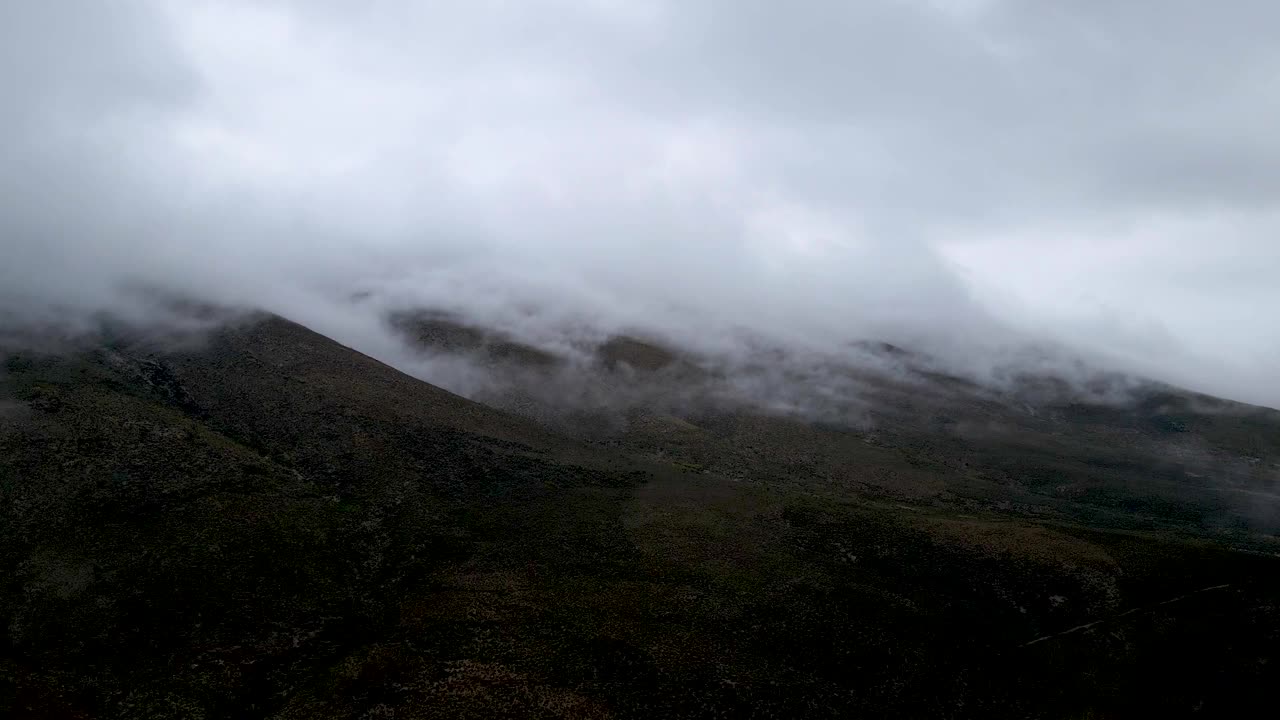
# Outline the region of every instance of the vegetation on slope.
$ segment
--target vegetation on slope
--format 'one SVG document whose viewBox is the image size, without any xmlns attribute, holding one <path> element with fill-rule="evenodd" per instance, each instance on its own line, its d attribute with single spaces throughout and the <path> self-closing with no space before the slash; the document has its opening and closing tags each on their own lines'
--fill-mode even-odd
<svg viewBox="0 0 1280 720">
<path fill-rule="evenodd" d="M 690 418 L 645 425 L 612 443 L 575 440 L 427 385 L 284 320 L 267 319 L 220 330 L 199 346 L 169 349 L 123 340 L 74 352 L 9 355 L 0 382 L 0 711 L 11 717 L 193 718 L 470 717 L 1063 717 L 1248 713 L 1280 679 L 1280 577 L 1267 538 L 1242 528 L 1229 534 L 1155 504 L 1136 513 L 1160 522 L 1114 522 L 1089 499 L 1042 489 L 1080 481 L 1080 464 L 1101 459 L 1082 419 L 1053 479 L 1038 480 L 1048 457 L 1039 446 L 1011 455 L 997 443 L 958 454 L 946 442 L 918 443 L 906 432 L 872 442 L 847 430 L 762 418 Z M 1107 489 L 1142 470 L 1104 465 L 1094 484 Z M 1191 433 L 1209 431 L 1191 414 Z"/>
</svg>

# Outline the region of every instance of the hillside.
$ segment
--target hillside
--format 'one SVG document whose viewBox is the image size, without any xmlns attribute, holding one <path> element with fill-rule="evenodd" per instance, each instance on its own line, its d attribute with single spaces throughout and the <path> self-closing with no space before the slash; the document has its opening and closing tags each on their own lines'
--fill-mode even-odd
<svg viewBox="0 0 1280 720">
<path fill-rule="evenodd" d="M 258 316 L 177 345 L 125 334 L 61 349 L 7 351 L 0 379 L 0 712 L 10 717 L 148 718 L 519 717 L 1023 717 L 1242 716 L 1267 702 L 1280 676 L 1280 575 L 1273 533 L 1280 423 L 1276 413 L 1146 384 L 1118 403 L 1023 386 L 989 389 L 928 370 L 871 372 L 865 362 L 822 372 L 858 390 L 815 405 L 813 365 L 767 361 L 727 369 L 649 338 L 621 337 L 566 358 L 491 331 L 439 319 L 409 335 L 433 351 L 477 356 L 508 381 L 471 401 L 416 379 L 281 318 Z M 751 398 L 806 399 L 804 414 L 724 390 L 800 371 Z"/>
<path fill-rule="evenodd" d="M 939 506 L 959 506 L 1135 529 L 1174 529 L 1244 538 L 1280 530 L 1280 412 L 1197 394 L 1158 383 L 1100 371 L 1071 382 L 1022 370 L 995 385 L 948 373 L 933 358 L 882 343 L 853 343 L 845 355 L 803 355 L 767 345 L 746 356 L 698 356 L 655 340 L 620 336 L 581 349 L 579 358 L 557 357 L 492 331 L 432 316 L 430 333 L 406 332 L 408 343 L 435 358 L 458 358 L 489 370 L 490 381 L 475 392 L 484 402 L 552 424 L 560 430 L 633 455 L 699 468 L 735 479 L 778 486 L 798 484 L 843 495 L 864 493 Z M 470 333 L 492 338 L 485 344 L 444 343 L 440 339 Z M 523 348 L 494 355 L 490 347 Z"/>
</svg>

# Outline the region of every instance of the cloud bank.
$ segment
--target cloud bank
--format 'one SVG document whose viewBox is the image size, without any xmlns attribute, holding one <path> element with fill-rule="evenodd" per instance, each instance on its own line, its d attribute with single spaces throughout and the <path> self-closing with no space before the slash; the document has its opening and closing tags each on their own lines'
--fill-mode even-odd
<svg viewBox="0 0 1280 720">
<path fill-rule="evenodd" d="M 142 285 L 277 311 L 384 358 L 393 346 L 372 314 L 392 304 L 431 304 L 514 325 L 531 306 L 555 323 L 656 328 L 707 344 L 742 329 L 811 344 L 867 337 L 929 347 L 972 366 L 1011 343 L 1060 343 L 1127 369 L 1251 402 L 1280 406 L 1280 243 L 1280 142 L 1272 123 L 1280 104 L 1280 53 L 1269 35 L 1280 15 L 1272 3 L 1244 1 L 1225 9 L 1193 1 L 1070 4 L 976 0 L 618 2 L 614 0 L 481 1 L 446 5 L 407 2 L 10 2 L 0 12 L 0 244 L 0 313 L 11 319 L 79 317 L 130 301 L 119 288 Z M 373 303 L 348 302 L 359 291 L 375 291 Z"/>
</svg>

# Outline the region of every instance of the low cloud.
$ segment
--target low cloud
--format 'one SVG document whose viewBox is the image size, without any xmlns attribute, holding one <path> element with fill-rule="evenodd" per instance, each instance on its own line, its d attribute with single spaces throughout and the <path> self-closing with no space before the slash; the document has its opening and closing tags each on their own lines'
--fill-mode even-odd
<svg viewBox="0 0 1280 720">
<path fill-rule="evenodd" d="M 830 351 L 860 337 L 919 347 L 969 374 L 990 377 L 1029 347 L 1062 348 L 1096 362 L 1259 403 L 1278 405 L 1280 335 L 1266 313 L 1280 304 L 1276 216 L 1266 203 L 1280 183 L 1280 144 L 1271 128 L 1280 58 L 1267 32 L 1280 17 L 1270 3 L 1246 2 L 1227 11 L 1197 2 L 1056 5 L 987 1 L 617 3 L 606 0 L 485 1 L 447 8 L 391 0 L 377 3 L 226 2 L 14 3 L 0 10 L 0 77 L 7 89 L 0 118 L 0 310 L 9 322 L 82 322 L 105 309 L 138 308 L 138 286 L 278 312 L 386 360 L 408 363 L 383 321 L 389 309 L 426 306 L 458 312 L 546 346 L 574 334 L 648 330 L 698 350 L 731 347 L 750 336 Z"/>
</svg>

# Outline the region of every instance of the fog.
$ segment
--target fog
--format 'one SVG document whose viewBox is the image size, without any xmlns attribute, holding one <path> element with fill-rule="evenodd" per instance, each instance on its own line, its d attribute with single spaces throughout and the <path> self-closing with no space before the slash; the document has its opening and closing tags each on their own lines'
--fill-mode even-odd
<svg viewBox="0 0 1280 720">
<path fill-rule="evenodd" d="M 1051 3 L 992 0 L 767 3 L 550 0 L 539 2 L 100 2 L 67 0 L 0 7 L 0 318 L 9 325 L 83 327 L 104 309 L 145 320 L 154 289 L 224 304 L 275 311 L 393 364 L 413 363 L 383 320 L 390 309 L 427 306 L 453 311 L 547 348 L 584 333 L 649 332 L 697 350 L 730 352 L 750 337 L 829 351 L 864 337 L 920 348 L 965 373 L 987 376 L 1014 361 L 1058 372 L 1074 357 L 1258 404 L 1280 405 L 1280 285 L 1279 138 L 1272 127 L 1280 102 L 1280 52 L 1270 36 L 1280 13 L 1270 2 L 1237 2 L 1227 9 L 1200 2 Z"/>
</svg>

